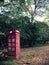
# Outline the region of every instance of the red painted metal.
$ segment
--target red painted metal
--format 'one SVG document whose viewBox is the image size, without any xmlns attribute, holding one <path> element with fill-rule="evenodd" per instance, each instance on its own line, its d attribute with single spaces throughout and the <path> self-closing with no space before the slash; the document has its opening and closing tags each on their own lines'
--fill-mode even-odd
<svg viewBox="0 0 49 65">
<path fill-rule="evenodd" d="M 15 31 L 11 31 L 7 33 L 8 40 L 7 44 L 8 42 L 8 57 L 13 57 L 17 59 L 20 57 L 20 32 L 17 30 L 13 30 Z"/>
</svg>

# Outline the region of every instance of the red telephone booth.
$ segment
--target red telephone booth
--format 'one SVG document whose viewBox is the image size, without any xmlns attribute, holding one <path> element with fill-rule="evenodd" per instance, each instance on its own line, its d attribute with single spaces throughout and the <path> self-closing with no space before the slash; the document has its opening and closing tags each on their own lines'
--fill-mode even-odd
<svg viewBox="0 0 49 65">
<path fill-rule="evenodd" d="M 8 37 L 7 35 L 8 39 L 8 55 L 9 59 L 11 56 L 12 58 L 16 58 L 16 59 L 20 57 L 20 32 L 17 30 L 12 31 L 8 32 Z"/>
</svg>

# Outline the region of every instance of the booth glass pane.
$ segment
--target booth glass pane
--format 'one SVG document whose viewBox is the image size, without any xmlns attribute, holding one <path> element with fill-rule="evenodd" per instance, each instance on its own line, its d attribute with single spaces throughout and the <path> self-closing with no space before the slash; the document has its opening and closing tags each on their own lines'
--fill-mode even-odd
<svg viewBox="0 0 49 65">
<path fill-rule="evenodd" d="M 11 36 L 8 36 L 8 38 L 11 38 Z"/>
<path fill-rule="evenodd" d="M 11 38 L 14 38 L 14 35 L 12 35 Z"/>
<path fill-rule="evenodd" d="M 11 51 L 11 47 L 7 48 L 10 50 L 8 51 Z"/>
<path fill-rule="evenodd" d="M 15 46 L 15 43 L 12 43 L 12 46 Z"/>
<path fill-rule="evenodd" d="M 12 42 L 15 42 L 15 39 L 12 39 Z"/>
<path fill-rule="evenodd" d="M 11 42 L 11 39 L 8 39 L 8 42 Z"/>
<path fill-rule="evenodd" d="M 12 48 L 12 51 L 15 51 L 15 48 Z"/>
<path fill-rule="evenodd" d="M 11 46 L 11 43 L 8 43 L 8 46 Z"/>
</svg>

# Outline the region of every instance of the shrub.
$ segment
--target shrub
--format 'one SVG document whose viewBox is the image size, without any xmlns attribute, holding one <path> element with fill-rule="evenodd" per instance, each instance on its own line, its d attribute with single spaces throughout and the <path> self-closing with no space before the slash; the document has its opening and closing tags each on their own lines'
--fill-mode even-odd
<svg viewBox="0 0 49 65">
<path fill-rule="evenodd" d="M 25 22 L 23 22 L 21 30 L 21 42 L 22 46 L 26 46 L 24 45 L 29 46 L 33 46 L 39 44 L 44 44 L 45 39 L 47 39 L 49 34 L 48 32 L 49 30 L 48 29 L 49 27 L 47 26 L 48 25 L 43 22 L 36 22 L 32 24 L 31 22 L 28 22 L 26 25 Z"/>
</svg>

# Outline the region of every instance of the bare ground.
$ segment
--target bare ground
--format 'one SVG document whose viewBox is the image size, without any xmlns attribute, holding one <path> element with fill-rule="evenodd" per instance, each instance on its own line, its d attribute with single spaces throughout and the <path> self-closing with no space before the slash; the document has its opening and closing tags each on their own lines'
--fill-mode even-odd
<svg viewBox="0 0 49 65">
<path fill-rule="evenodd" d="M 14 63 L 18 63 L 20 65 L 49 65 L 49 46 L 44 46 L 42 47 L 30 48 L 25 49 L 21 49 L 21 57 L 18 59 L 17 60 L 13 60 Z"/>
<path fill-rule="evenodd" d="M 49 45 L 46 46 L 42 46 L 42 47 L 24 48 L 24 49 L 21 49 L 20 58 L 16 60 L 16 59 L 12 59 L 10 62 L 13 62 L 16 65 L 18 64 L 18 65 L 49 65 Z M 8 61 L 9 62 L 9 61 Z"/>
</svg>

